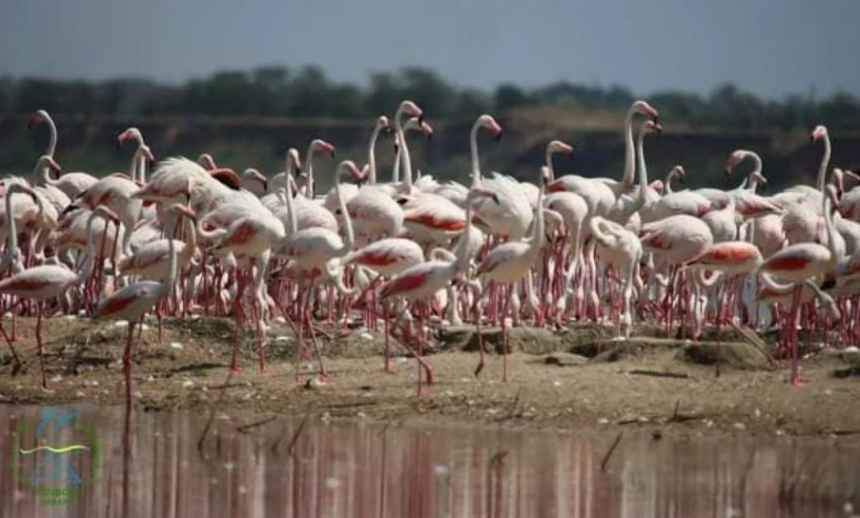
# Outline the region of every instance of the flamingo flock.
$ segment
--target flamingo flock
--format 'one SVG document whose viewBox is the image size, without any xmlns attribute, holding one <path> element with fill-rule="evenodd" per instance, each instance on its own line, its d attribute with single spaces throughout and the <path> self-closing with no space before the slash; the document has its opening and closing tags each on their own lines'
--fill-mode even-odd
<svg viewBox="0 0 860 518">
<path fill-rule="evenodd" d="M 478 116 L 470 132 L 470 182 L 440 181 L 416 171 L 409 150 L 409 134 L 430 137 L 434 132 L 417 103 L 404 99 L 391 118 L 382 114 L 370 129 L 366 166 L 347 159 L 335 163 L 335 145 L 320 139 L 311 140 L 303 157 L 295 146 L 284 150 L 284 171 L 268 177 L 251 166 L 238 175 L 204 152 L 197 161 L 174 156 L 158 162 L 137 127 L 120 133 L 116 144 L 134 143 L 129 171 L 96 176 L 81 172 L 63 173 L 56 157 L 57 129 L 48 113 L 40 110 L 27 120 L 30 131 L 46 124 L 51 142 L 30 176 L 5 177 L 0 184 L 0 240 L 5 241 L 0 268 L 0 312 L 13 318 L 0 321 L 0 331 L 12 355 L 12 377 L 20 372 L 15 318 L 35 314 L 42 388 L 49 391 L 41 332 L 43 318 L 59 315 L 128 321 L 128 337 L 123 357 L 126 392 L 130 399 L 135 335 L 145 314 L 161 316 L 228 316 L 235 320 L 232 371 L 238 371 L 240 336 L 247 325 L 255 328 L 259 369 L 266 370 L 267 331 L 274 318 L 290 324 L 297 339 L 296 361 L 310 361 L 312 349 L 320 377 L 328 377 L 320 337 L 347 325 L 385 334 L 385 371 L 395 342 L 417 361 L 419 395 L 435 378 L 425 355 L 437 325 L 475 326 L 481 355 L 474 372 L 479 377 L 486 361 L 481 326 L 499 326 L 502 332 L 503 380 L 508 380 L 508 333 L 510 326 L 565 327 L 584 322 L 612 323 L 619 340 L 629 339 L 637 322 L 652 321 L 697 340 L 705 327 L 733 323 L 780 328 L 779 351 L 792 360 L 791 383 L 800 385 L 798 329 L 830 328 L 837 347 L 860 342 L 860 185 L 860 176 L 830 165 L 831 143 L 824 125 L 811 132 L 812 144 L 824 147 L 815 185 L 796 185 L 768 197 L 755 193 L 766 181 L 761 158 L 753 150 L 735 150 L 726 160 L 725 173 L 734 174 L 747 162 L 753 166 L 735 189 L 672 189 L 687 173 L 678 164 L 661 180 L 649 180 L 644 149 L 647 136 L 661 133 L 657 110 L 645 101 L 633 102 L 624 121 L 625 161 L 620 179 L 557 173 L 552 158 L 575 153 L 575 146 L 555 139 L 547 144 L 545 164 L 536 164 L 533 180 L 483 170 L 476 137 L 483 131 L 499 139 L 504 130 L 491 114 Z M 393 134 L 396 155 L 390 181 L 383 181 L 374 155 L 379 136 Z M 330 175 L 335 186 L 325 194 L 316 191 L 315 174 Z"/>
</svg>

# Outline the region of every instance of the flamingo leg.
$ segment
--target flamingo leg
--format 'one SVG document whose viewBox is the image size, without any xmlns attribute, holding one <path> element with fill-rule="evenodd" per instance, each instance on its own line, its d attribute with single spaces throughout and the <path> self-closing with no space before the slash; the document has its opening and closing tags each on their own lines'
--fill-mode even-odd
<svg viewBox="0 0 860 518">
<path fill-rule="evenodd" d="M 2 325 L 2 322 L 0 322 L 0 333 L 8 345 L 10 349 L 12 356 L 12 370 L 11 374 L 14 378 L 20 370 L 21 366 L 21 363 L 15 348 L 5 330 Z"/>
<path fill-rule="evenodd" d="M 41 376 L 42 382 L 41 387 L 44 392 L 53 392 L 48 389 L 45 366 L 45 359 L 41 334 L 41 327 L 43 307 L 43 301 L 40 300 L 37 305 L 37 323 L 35 332 L 37 341 L 38 352 L 40 364 Z"/>
</svg>

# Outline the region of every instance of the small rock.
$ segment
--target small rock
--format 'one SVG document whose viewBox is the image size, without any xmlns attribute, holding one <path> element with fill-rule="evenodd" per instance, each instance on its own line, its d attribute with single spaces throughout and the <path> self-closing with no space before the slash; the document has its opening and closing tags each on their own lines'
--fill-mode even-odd
<svg viewBox="0 0 860 518">
<path fill-rule="evenodd" d="M 356 413 L 356 417 L 360 419 L 365 419 L 367 416 L 365 412 L 360 411 Z"/>
<path fill-rule="evenodd" d="M 193 381 L 189 380 L 185 380 L 184 382 L 183 380 L 182 387 L 185 388 L 189 388 L 194 386 L 194 385 Z"/>
<path fill-rule="evenodd" d="M 81 398 L 85 397 L 85 393 L 82 391 L 77 391 L 76 393 L 76 397 Z"/>
<path fill-rule="evenodd" d="M 831 389 L 826 389 L 822 392 L 826 395 L 832 395 L 833 393 Z"/>
<path fill-rule="evenodd" d="M 62 376 L 58 375 L 50 379 L 50 381 L 53 383 L 58 383 L 63 380 Z"/>
<path fill-rule="evenodd" d="M 603 425 L 605 425 L 609 423 L 609 420 L 606 418 L 602 418 L 598 420 L 598 424 Z"/>
<path fill-rule="evenodd" d="M 305 389 L 316 389 L 320 388 L 326 384 L 317 377 L 313 377 L 308 379 L 304 386 Z"/>
<path fill-rule="evenodd" d="M 128 322 L 126 321 L 121 321 L 123 320 L 119 321 L 116 321 L 114 324 L 115 327 L 126 327 L 128 326 Z"/>
<path fill-rule="evenodd" d="M 331 489 L 332 490 L 337 489 L 341 487 L 341 483 L 339 479 L 332 477 L 330 477 L 325 480 L 325 485 L 327 489 Z"/>
<path fill-rule="evenodd" d="M 73 320 L 77 319 L 77 316 L 75 315 L 70 314 L 68 315 L 64 315 L 64 317 L 62 318 L 69 320 Z"/>
<path fill-rule="evenodd" d="M 761 417 L 762 413 L 760 409 L 756 408 L 754 412 L 754 415 L 756 418 Z"/>
<path fill-rule="evenodd" d="M 373 335 L 368 332 L 363 332 L 358 335 L 361 339 L 366 341 L 370 341 L 374 340 L 374 339 Z"/>
<path fill-rule="evenodd" d="M 853 513 L 854 507 L 853 509 L 853 504 L 850 502 L 846 502 L 843 507 L 843 511 L 845 514 L 849 514 Z"/>
<path fill-rule="evenodd" d="M 286 323 L 286 319 L 282 316 L 278 316 L 273 319 L 273 322 L 280 325 L 285 325 Z"/>
<path fill-rule="evenodd" d="M 561 382 L 557 380 L 553 381 L 553 386 L 555 387 L 559 387 L 561 386 Z"/>
<path fill-rule="evenodd" d="M 733 427 L 738 430 L 745 430 L 746 428 L 745 424 L 740 422 L 737 422 L 733 424 Z"/>
<path fill-rule="evenodd" d="M 283 335 L 275 337 L 275 342 L 278 343 L 287 343 L 292 341 L 293 339 L 291 336 Z"/>
<path fill-rule="evenodd" d="M 135 391 L 133 394 L 135 398 L 140 399 L 144 396 L 143 395 L 141 391 Z"/>
<path fill-rule="evenodd" d="M 171 342 L 170 345 L 170 347 L 174 349 L 181 350 L 183 349 L 183 345 L 179 342 Z"/>
<path fill-rule="evenodd" d="M 860 348 L 857 346 L 852 345 L 852 346 L 845 347 L 843 350 L 843 353 L 848 354 L 860 354 Z"/>
<path fill-rule="evenodd" d="M 145 324 L 141 324 L 140 327 L 141 331 L 148 331 L 150 327 L 149 325 Z"/>
<path fill-rule="evenodd" d="M 245 494 L 247 493 L 247 489 L 246 486 L 242 485 L 240 485 L 238 489 L 238 493 L 241 494 Z"/>
</svg>

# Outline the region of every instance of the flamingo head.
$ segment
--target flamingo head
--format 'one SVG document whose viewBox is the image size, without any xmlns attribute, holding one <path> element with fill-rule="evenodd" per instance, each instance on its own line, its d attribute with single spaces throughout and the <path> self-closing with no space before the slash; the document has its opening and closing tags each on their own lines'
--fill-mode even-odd
<svg viewBox="0 0 860 518">
<path fill-rule="evenodd" d="M 573 156 L 573 147 L 565 142 L 558 140 L 552 140 L 547 146 L 547 154 L 567 154 Z"/>
<path fill-rule="evenodd" d="M 255 181 L 261 183 L 264 191 L 268 190 L 268 179 L 261 173 L 257 169 L 253 168 L 249 168 L 242 172 L 242 179 L 249 181 Z"/>
<path fill-rule="evenodd" d="M 402 113 L 404 112 L 413 117 L 417 117 L 419 121 L 423 121 L 424 114 L 422 109 L 417 106 L 413 101 L 409 100 L 405 100 L 400 103 L 398 108 L 398 112 Z"/>
<path fill-rule="evenodd" d="M 825 194 L 830 201 L 833 208 L 837 207 L 838 203 L 838 191 L 836 186 L 832 184 L 828 184 L 825 188 Z"/>
<path fill-rule="evenodd" d="M 370 164 L 365 164 L 361 170 L 360 176 L 353 178 L 356 183 L 360 186 L 367 182 L 369 180 Z"/>
<path fill-rule="evenodd" d="M 356 180 L 360 180 L 363 174 L 361 168 L 360 170 L 353 160 L 343 160 L 338 166 L 337 170 L 339 174 L 345 174 Z"/>
<path fill-rule="evenodd" d="M 643 100 L 636 100 L 631 107 L 631 112 L 640 114 L 650 118 L 655 122 L 658 122 L 659 118 L 659 112 L 654 108 L 647 102 Z"/>
<path fill-rule="evenodd" d="M 822 138 L 825 138 L 828 134 L 827 128 L 823 125 L 819 125 L 814 128 L 810 135 L 810 138 L 813 142 Z"/>
<path fill-rule="evenodd" d="M 422 133 L 426 136 L 429 141 L 432 137 L 433 133 L 433 128 L 425 121 L 417 117 L 413 117 L 408 120 L 404 126 L 404 130 L 420 129 Z"/>
<path fill-rule="evenodd" d="M 32 131 L 39 123 L 49 121 L 50 117 L 45 110 L 38 110 L 32 114 L 28 117 L 27 124 L 27 130 Z"/>
<path fill-rule="evenodd" d="M 383 133 L 383 135 L 390 135 L 391 131 L 391 126 L 388 117 L 384 115 L 382 115 L 377 118 L 375 128 Z"/>
<path fill-rule="evenodd" d="M 335 146 L 327 141 L 320 139 L 315 139 L 311 144 L 311 149 L 316 152 L 321 152 L 329 154 L 333 160 L 335 157 Z"/>
<path fill-rule="evenodd" d="M 134 127 L 129 127 L 118 136 L 117 143 L 118 149 L 126 140 L 134 140 L 142 145 L 144 141 L 141 133 L 138 128 Z"/>
<path fill-rule="evenodd" d="M 479 116 L 476 122 L 476 125 L 486 128 L 491 131 L 497 140 L 501 138 L 503 131 L 502 127 L 498 123 L 490 114 L 484 114 Z"/>
<path fill-rule="evenodd" d="M 742 150 L 736 150 L 730 154 L 726 162 L 725 167 L 725 172 L 728 176 L 735 168 L 746 156 L 746 151 Z"/>
<path fill-rule="evenodd" d="M 658 179 L 653 181 L 649 184 L 649 188 L 653 190 L 658 192 L 662 192 L 664 188 L 664 184 L 663 181 Z"/>
<path fill-rule="evenodd" d="M 646 131 L 646 133 L 652 133 L 661 134 L 663 129 L 661 124 L 655 120 L 647 119 L 643 124 L 643 131 Z"/>
<path fill-rule="evenodd" d="M 43 155 L 39 157 L 38 162 L 39 166 L 43 168 L 48 168 L 50 171 L 58 173 L 62 171 L 61 167 L 52 156 L 48 155 Z"/>
<path fill-rule="evenodd" d="M 301 172 L 302 169 L 301 162 L 298 150 L 294 148 L 290 148 L 287 153 L 287 157 L 288 163 L 296 172 Z"/>
<path fill-rule="evenodd" d="M 834 168 L 832 172 L 833 180 L 833 185 L 835 186 L 836 190 L 838 196 L 841 197 L 844 192 L 844 171 L 840 168 Z"/>
<path fill-rule="evenodd" d="M 208 171 L 212 171 L 217 169 L 217 167 L 212 156 L 208 153 L 203 153 L 198 157 L 197 162 L 202 166 Z"/>
<path fill-rule="evenodd" d="M 671 171 L 672 176 L 677 179 L 679 183 L 684 183 L 685 173 L 686 175 L 684 168 L 680 165 L 675 165 Z"/>
</svg>

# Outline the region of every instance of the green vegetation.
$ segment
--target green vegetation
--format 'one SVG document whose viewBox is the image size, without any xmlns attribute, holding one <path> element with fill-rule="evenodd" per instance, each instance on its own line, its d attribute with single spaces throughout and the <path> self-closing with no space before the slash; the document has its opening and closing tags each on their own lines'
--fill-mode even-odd
<svg viewBox="0 0 860 518">
<path fill-rule="evenodd" d="M 118 117 L 176 115 L 254 116 L 357 119 L 388 113 L 404 98 L 416 99 L 434 121 L 467 120 L 484 111 L 502 112 L 517 108 L 540 106 L 562 107 L 573 112 L 614 112 L 626 109 L 634 99 L 634 93 L 622 86 L 589 86 L 562 81 L 529 91 L 512 84 L 499 85 L 492 93 L 455 87 L 432 70 L 416 67 L 404 68 L 395 73 L 373 72 L 364 86 L 332 82 L 317 66 L 307 66 L 298 70 L 270 65 L 247 71 L 223 71 L 204 79 L 193 79 L 182 85 L 167 85 L 139 79 L 121 79 L 97 82 L 32 78 L 0 78 L 0 114 L 25 114 L 41 108 L 58 115 L 105 116 Z M 813 95 L 788 97 L 780 101 L 766 101 L 726 83 L 707 96 L 673 91 L 657 93 L 648 98 L 660 111 L 664 119 L 677 123 L 723 129 L 788 130 L 806 128 L 819 123 L 827 124 L 832 131 L 860 130 L 860 99 L 848 93 L 840 93 L 820 101 Z"/>
</svg>

